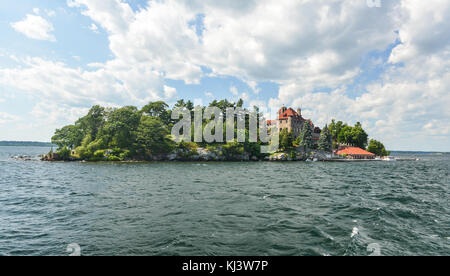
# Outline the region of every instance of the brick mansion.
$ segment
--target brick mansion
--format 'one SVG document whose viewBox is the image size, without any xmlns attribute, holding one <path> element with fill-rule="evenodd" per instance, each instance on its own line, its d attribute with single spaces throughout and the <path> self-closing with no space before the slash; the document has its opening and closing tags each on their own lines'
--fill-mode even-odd
<svg viewBox="0 0 450 276">
<path fill-rule="evenodd" d="M 319 127 L 315 127 L 311 120 L 306 120 L 308 119 L 303 118 L 302 113 L 300 107 L 296 111 L 291 108 L 282 107 L 278 112 L 276 120 L 268 120 L 267 123 L 268 126 L 277 126 L 280 132 L 284 129 L 288 129 L 288 132 L 291 132 L 295 140 L 300 134 L 303 127 L 305 123 L 309 123 L 313 129 L 313 139 L 316 143 L 319 141 L 321 130 Z"/>
</svg>

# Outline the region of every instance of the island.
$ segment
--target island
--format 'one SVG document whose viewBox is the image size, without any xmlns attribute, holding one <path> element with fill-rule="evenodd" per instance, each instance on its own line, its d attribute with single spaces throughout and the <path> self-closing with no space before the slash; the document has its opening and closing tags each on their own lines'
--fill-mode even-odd
<svg viewBox="0 0 450 276">
<path fill-rule="evenodd" d="M 191 101 L 179 100 L 172 109 L 163 101 L 151 102 L 140 109 L 134 106 L 127 106 L 120 108 L 107 108 L 97 105 L 92 107 L 87 115 L 77 120 L 73 125 L 69 125 L 55 131 L 52 141 L 58 148 L 41 157 L 45 161 L 129 162 L 150 161 L 311 161 L 350 160 L 374 160 L 376 156 L 388 156 L 389 153 L 381 142 L 368 139 L 368 135 L 359 122 L 352 126 L 342 122 L 333 120 L 322 128 L 314 125 L 312 121 L 303 117 L 301 109 L 294 110 L 283 106 L 278 112 L 276 120 L 264 120 L 257 106 L 251 110 L 245 109 L 243 99 L 235 103 L 227 100 L 214 100 L 207 106 L 219 108 L 224 114 L 228 108 L 240 108 L 246 111 L 245 120 L 245 142 L 231 141 L 220 143 L 177 141 L 171 134 L 171 129 L 182 119 L 173 119 L 172 114 L 176 108 L 185 110 L 194 118 L 194 108 L 206 109 L 206 106 L 196 108 Z M 261 142 L 249 142 L 250 113 L 257 114 L 258 122 L 264 122 L 265 126 L 279 129 L 279 146 L 277 151 L 262 154 L 261 147 L 268 144 Z M 208 119 L 202 118 L 201 124 L 204 129 L 214 118 Z M 263 125 L 257 124 L 258 134 Z M 224 137 L 226 132 L 226 123 L 223 128 Z M 237 137 L 237 129 L 233 129 Z M 194 138 L 194 133 L 189 134 Z"/>
</svg>

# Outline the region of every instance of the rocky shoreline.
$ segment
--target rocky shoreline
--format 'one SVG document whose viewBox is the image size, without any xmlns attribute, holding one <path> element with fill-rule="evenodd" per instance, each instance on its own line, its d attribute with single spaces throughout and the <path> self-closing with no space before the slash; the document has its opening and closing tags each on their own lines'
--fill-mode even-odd
<svg viewBox="0 0 450 276">
<path fill-rule="evenodd" d="M 199 148 L 193 151 L 179 150 L 169 154 L 155 155 L 148 159 L 143 160 L 137 159 L 130 159 L 119 161 L 111 161 L 114 162 L 121 162 L 125 163 L 136 162 L 162 161 L 177 162 L 257 162 L 262 161 L 283 162 L 304 161 L 308 162 L 319 161 L 328 161 L 335 160 L 337 157 L 332 157 L 331 153 L 316 151 L 297 151 L 275 153 L 262 157 L 252 156 L 245 152 L 241 154 L 235 154 L 230 156 L 226 156 L 220 151 L 210 151 L 204 148 Z M 39 156 L 38 157 L 41 161 L 54 162 L 58 161 L 79 162 L 88 162 L 86 161 L 75 157 L 71 157 L 67 160 L 61 160 L 61 159 L 58 153 L 52 153 Z M 107 155 L 103 160 L 99 160 L 96 162 L 104 162 L 108 161 Z"/>
</svg>

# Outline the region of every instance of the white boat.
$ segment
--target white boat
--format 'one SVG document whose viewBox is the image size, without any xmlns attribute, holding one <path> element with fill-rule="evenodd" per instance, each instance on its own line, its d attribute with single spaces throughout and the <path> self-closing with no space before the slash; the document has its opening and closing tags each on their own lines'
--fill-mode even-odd
<svg viewBox="0 0 450 276">
<path fill-rule="evenodd" d="M 397 161 L 395 157 L 391 156 L 385 156 L 387 157 L 383 157 L 382 160 L 388 162 L 393 162 Z"/>
</svg>

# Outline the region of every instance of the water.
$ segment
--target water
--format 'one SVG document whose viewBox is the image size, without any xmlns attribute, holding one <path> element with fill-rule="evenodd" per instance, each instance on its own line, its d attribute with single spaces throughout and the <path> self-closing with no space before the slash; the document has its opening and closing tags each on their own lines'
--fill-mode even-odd
<svg viewBox="0 0 450 276">
<path fill-rule="evenodd" d="M 47 148 L 0 147 L 0 255 L 67 255 L 66 249 L 69 244 L 79 244 L 83 255 L 368 255 L 377 248 L 381 255 L 450 255 L 450 156 L 419 155 L 420 162 L 332 163 L 178 163 L 122 164 L 55 163 L 15 161 L 9 158 L 16 155 L 35 155 L 47 152 Z"/>
</svg>

